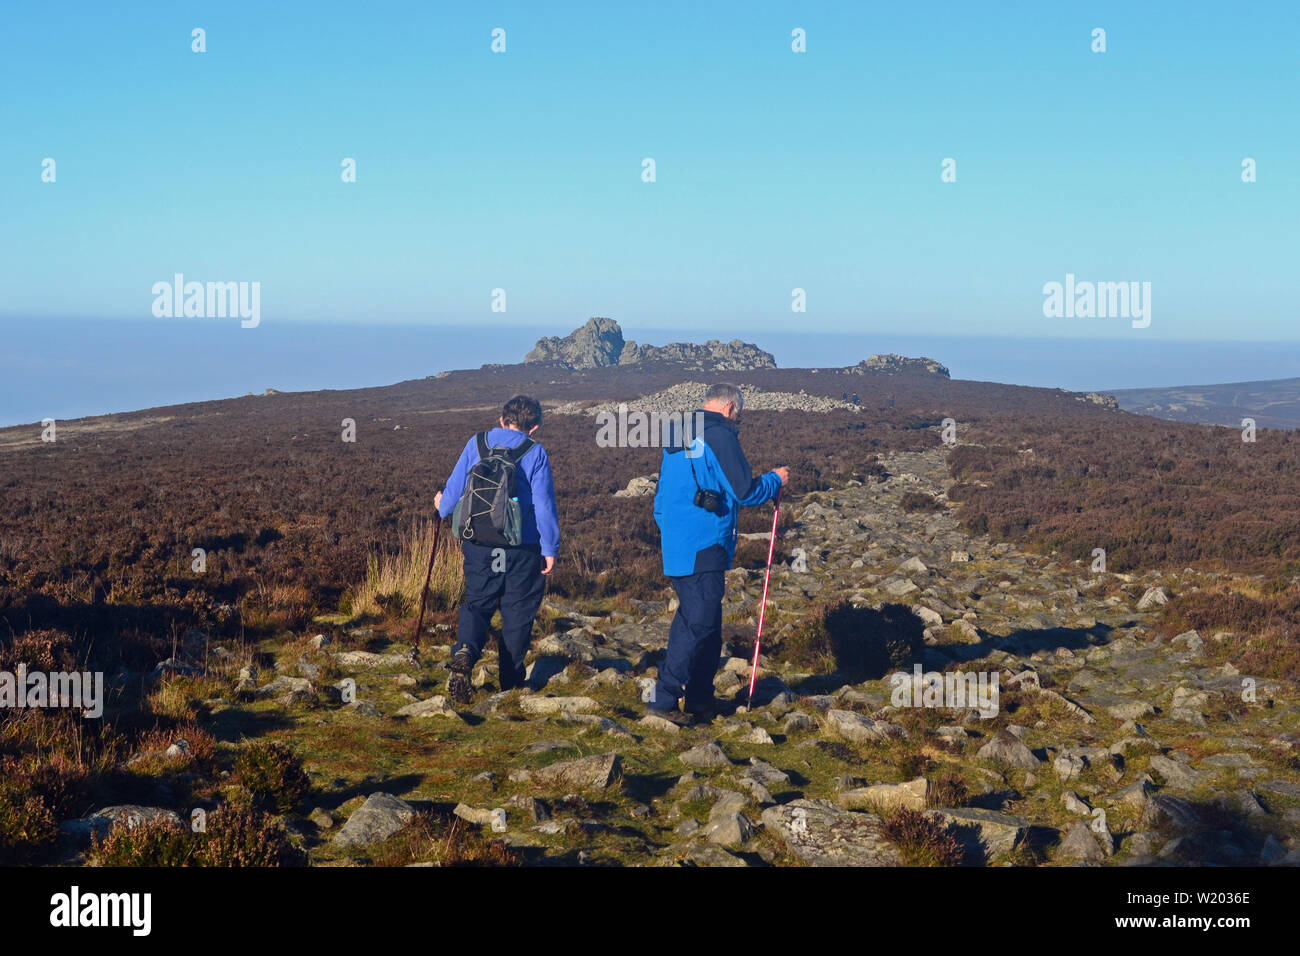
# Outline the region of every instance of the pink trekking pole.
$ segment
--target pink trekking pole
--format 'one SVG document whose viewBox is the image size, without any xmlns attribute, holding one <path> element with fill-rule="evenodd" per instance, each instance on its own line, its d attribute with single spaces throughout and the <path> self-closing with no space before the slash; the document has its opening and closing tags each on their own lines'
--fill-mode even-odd
<svg viewBox="0 0 1300 956">
<path fill-rule="evenodd" d="M 774 510 L 765 575 L 757 627 L 757 632 L 748 693 L 748 706 L 752 708 L 752 701 L 755 687 L 762 633 L 765 619 L 766 601 L 769 587 L 771 567 L 773 562 L 781 493 L 780 487 L 775 497 Z"/>
</svg>

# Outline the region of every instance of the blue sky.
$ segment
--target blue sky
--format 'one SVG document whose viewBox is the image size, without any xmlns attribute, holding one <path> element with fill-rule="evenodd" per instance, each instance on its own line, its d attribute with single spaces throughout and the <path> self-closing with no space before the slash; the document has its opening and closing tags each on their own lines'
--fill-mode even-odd
<svg viewBox="0 0 1300 956">
<path fill-rule="evenodd" d="M 263 323 L 313 321 L 528 325 L 560 334 L 594 314 L 616 317 L 627 329 L 698 328 L 708 336 L 761 338 L 762 330 L 1296 341 L 1300 205 L 1300 4 L 1272 3 L 482 3 L 225 3 L 8 4 L 0 43 L 0 319 L 94 318 L 108 322 L 149 318 L 153 284 L 181 271 L 188 279 L 261 282 Z M 1044 319 L 1042 286 L 1070 272 L 1082 279 L 1152 282 L 1153 324 L 1139 331 L 1121 319 Z M 791 288 L 807 289 L 808 313 L 791 314 Z M 508 314 L 490 312 L 492 288 L 506 289 Z M 1241 183 L 1242 158 L 1258 161 L 1258 183 Z M 357 183 L 340 182 L 342 158 L 357 159 Z M 207 53 L 190 52 L 191 28 L 206 29 Z M 957 160 L 957 182 L 939 181 L 943 158 Z M 57 160 L 57 183 L 41 183 L 43 158 Z M 656 159 L 657 183 L 641 182 L 642 158 Z M 807 31 L 807 53 L 790 52 L 793 28 Z M 506 29 L 507 53 L 490 52 L 494 27 Z M 1107 52 L 1090 51 L 1092 28 L 1106 29 Z"/>
</svg>

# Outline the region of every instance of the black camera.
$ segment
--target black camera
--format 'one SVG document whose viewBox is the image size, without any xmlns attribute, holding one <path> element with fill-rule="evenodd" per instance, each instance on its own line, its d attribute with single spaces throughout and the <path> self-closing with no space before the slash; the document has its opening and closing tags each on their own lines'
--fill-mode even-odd
<svg viewBox="0 0 1300 956">
<path fill-rule="evenodd" d="M 698 488 L 693 503 L 697 506 L 711 513 L 717 514 L 723 511 L 724 504 L 722 495 L 718 492 L 711 489 Z"/>
</svg>

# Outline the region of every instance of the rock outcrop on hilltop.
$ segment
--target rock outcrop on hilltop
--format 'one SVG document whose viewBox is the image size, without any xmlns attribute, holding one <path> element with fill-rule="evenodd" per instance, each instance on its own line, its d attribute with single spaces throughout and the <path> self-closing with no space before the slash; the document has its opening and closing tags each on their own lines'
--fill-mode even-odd
<svg viewBox="0 0 1300 956">
<path fill-rule="evenodd" d="M 551 336 L 540 339 L 524 359 L 527 364 L 555 363 L 572 368 L 593 368 L 653 362 L 667 362 L 704 369 L 725 370 L 743 370 L 776 367 L 774 356 L 754 345 L 737 339 L 727 343 L 712 339 L 703 344 L 687 343 L 671 343 L 661 347 L 642 345 L 624 339 L 620 326 L 614 319 L 593 316 L 586 324 L 564 337 Z"/>
<path fill-rule="evenodd" d="M 1113 409 L 1119 409 L 1119 403 L 1116 397 L 1112 395 L 1103 393 L 1090 392 L 1075 395 L 1077 400 L 1089 402 Z"/>
<path fill-rule="evenodd" d="M 882 372 L 895 372 L 918 371 L 941 376 L 946 378 L 950 377 L 949 369 L 937 361 L 926 357 L 911 358 L 892 353 L 886 354 L 874 354 L 867 359 L 844 370 L 850 374 L 864 374 L 869 371 Z"/>
<path fill-rule="evenodd" d="M 673 343 L 660 347 L 627 342 L 619 364 L 627 365 L 643 362 L 664 361 L 703 369 L 726 370 L 745 370 L 776 367 L 774 356 L 750 343 L 746 343 L 737 338 L 726 343 L 716 340 L 709 340 L 703 344 L 685 343 Z"/>
<path fill-rule="evenodd" d="M 557 363 L 576 368 L 606 367 L 619 364 L 621 355 L 626 346 L 620 326 L 615 320 L 601 317 L 591 317 L 586 324 L 563 337 L 552 336 L 539 339 L 534 348 L 525 358 L 526 364 Z"/>
</svg>

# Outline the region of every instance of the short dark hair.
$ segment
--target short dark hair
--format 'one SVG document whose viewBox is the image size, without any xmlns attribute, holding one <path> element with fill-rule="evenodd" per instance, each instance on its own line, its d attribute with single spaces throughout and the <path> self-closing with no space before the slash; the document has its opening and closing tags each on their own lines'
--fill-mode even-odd
<svg viewBox="0 0 1300 956">
<path fill-rule="evenodd" d="M 540 403 L 534 398 L 524 395 L 517 395 L 505 403 L 501 416 L 506 426 L 516 425 L 522 431 L 527 432 L 542 422 L 542 411 Z"/>
</svg>

